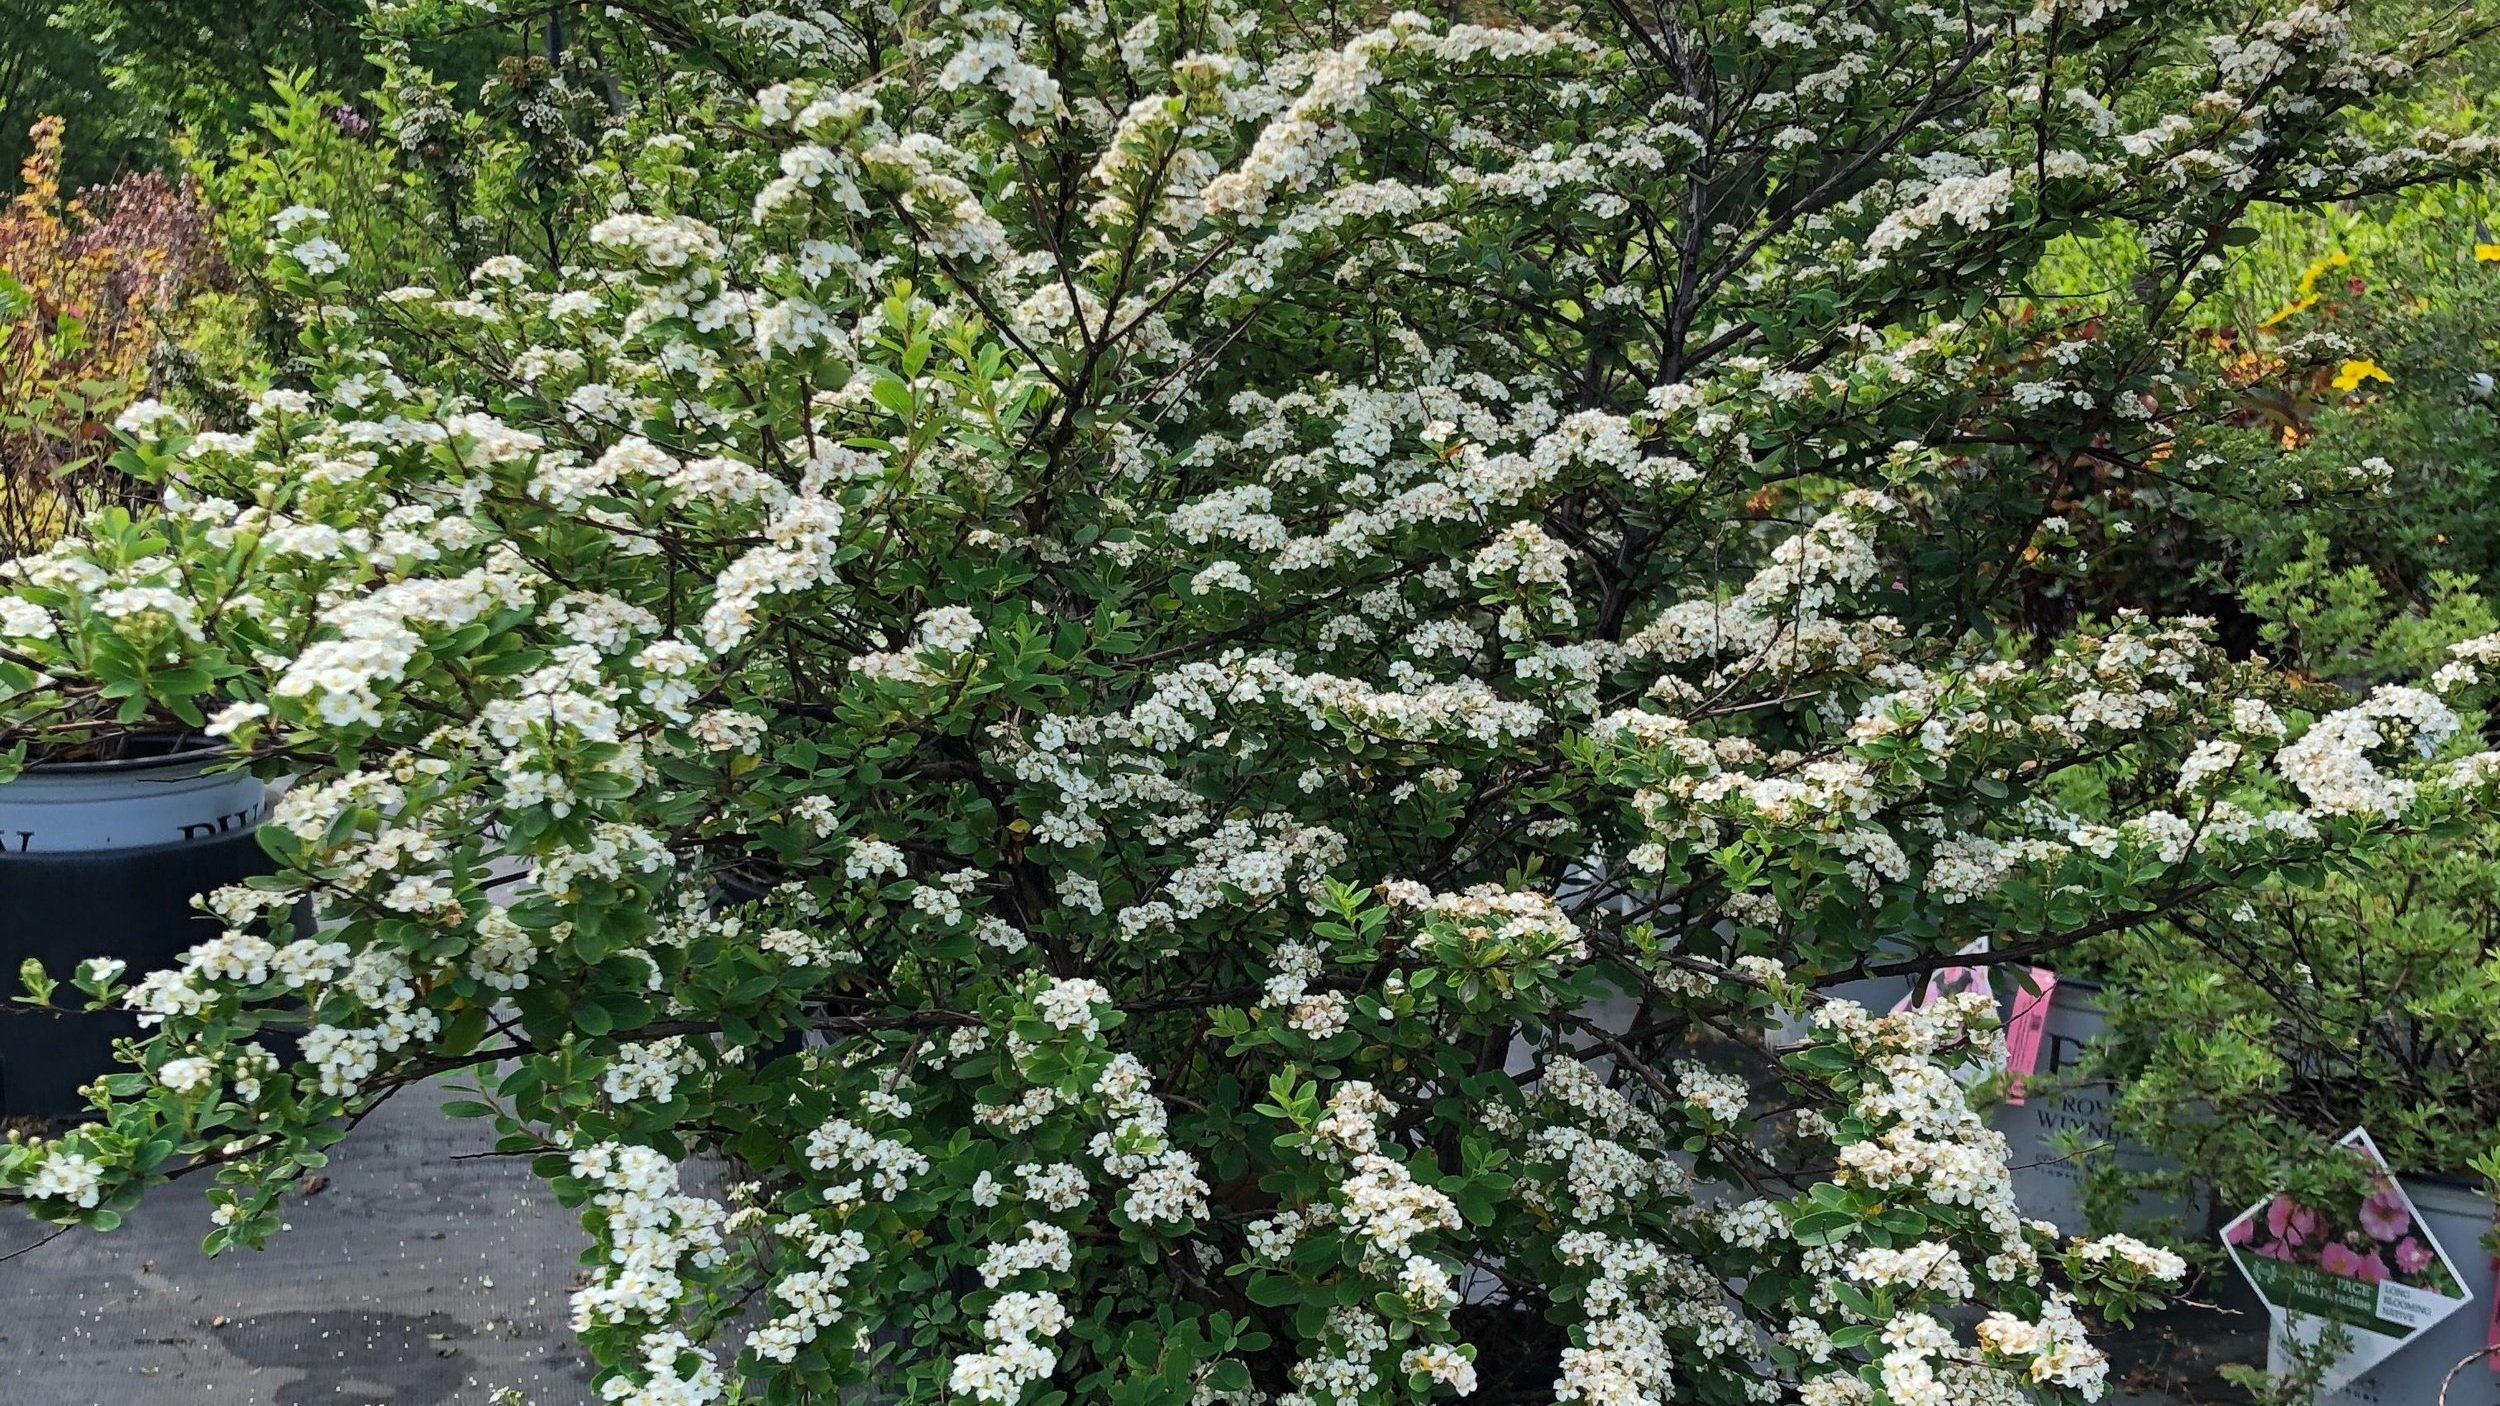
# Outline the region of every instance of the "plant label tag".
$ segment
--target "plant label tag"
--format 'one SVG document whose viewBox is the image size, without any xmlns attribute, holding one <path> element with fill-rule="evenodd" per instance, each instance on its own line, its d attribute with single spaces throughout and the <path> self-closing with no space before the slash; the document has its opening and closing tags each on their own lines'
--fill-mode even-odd
<svg viewBox="0 0 2500 1406">
<path fill-rule="evenodd" d="M 2315 1344 L 2332 1325 L 2342 1325 L 2353 1346 L 2327 1368 L 2320 1389 L 2334 1393 L 2470 1303 L 2462 1276 L 2364 1129 L 2356 1128 L 2337 1143 L 2364 1163 L 2367 1190 L 2338 1204 L 2308 1205 L 2280 1193 L 2244 1210 L 2221 1233 L 2226 1251 L 2267 1307 L 2271 1322 L 2270 1368 L 2278 1373 L 2288 1368 L 2287 1344 Z"/>
<path fill-rule="evenodd" d="M 2500 1374 L 2500 1293 L 2494 1293 L 2491 1315 L 2487 1325 L 2483 1363 L 2487 1369 Z M 2493 1264 L 2496 1276 L 2500 1276 L 2500 1257 L 2494 1257 Z"/>
<path fill-rule="evenodd" d="M 2025 1080 L 2037 1071 L 2057 978 L 2055 972 L 2035 967 L 2028 969 L 2033 990 L 2017 992 L 2005 1025 L 2009 1077 L 2006 1102 L 2020 1106 L 2025 1100 Z"/>
</svg>

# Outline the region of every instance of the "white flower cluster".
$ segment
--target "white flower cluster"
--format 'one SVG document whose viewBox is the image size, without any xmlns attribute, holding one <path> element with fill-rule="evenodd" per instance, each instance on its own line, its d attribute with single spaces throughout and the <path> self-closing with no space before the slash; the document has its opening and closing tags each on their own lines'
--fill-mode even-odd
<svg viewBox="0 0 2500 1406">
<path fill-rule="evenodd" d="M 2275 766 L 2307 799 L 2313 812 L 2324 815 L 2377 814 L 2392 817 L 2402 814 L 2415 797 L 2415 782 L 2382 770 L 2381 762 L 2408 752 L 2417 757 L 2428 757 L 2459 730 L 2459 719 L 2435 695 L 2409 688 L 2381 685 L 2359 705 L 2331 713 L 2276 753 Z"/>
<path fill-rule="evenodd" d="M 932 1165 L 926 1156 L 899 1139 L 877 1135 L 846 1118 L 836 1117 L 819 1127 L 808 1136 L 805 1153 L 808 1165 L 816 1170 L 855 1179 L 826 1189 L 823 1198 L 838 1205 L 857 1203 L 865 1193 L 889 1203 L 910 1187 L 913 1178 L 927 1175 Z M 896 1116 L 908 1116 L 909 1106 L 905 1104 Z"/>
<path fill-rule="evenodd" d="M 1577 924 L 1550 895 L 1505 890 L 1489 883 L 1458 893 L 1438 893 L 1410 881 L 1392 880 L 1384 888 L 1391 903 L 1421 915 L 1429 923 L 1448 924 L 1471 945 L 1482 948 L 1500 944 L 1518 952 L 1525 958 L 1554 958 L 1573 962 L 1587 956 L 1587 945 Z"/>
<path fill-rule="evenodd" d="M 102 1166 L 85 1156 L 56 1146 L 45 1153 L 27 1187 L 27 1194 L 34 1198 L 56 1200 L 80 1208 L 94 1208 L 99 1202 L 103 1183 Z"/>
<path fill-rule="evenodd" d="M 772 1297 L 786 1309 L 757 1328 L 748 1339 L 749 1348 L 765 1359 L 783 1363 L 793 1362 L 799 1350 L 840 1321 L 854 1272 L 872 1259 L 866 1238 L 857 1229 L 825 1230 L 807 1216 L 794 1216 L 775 1228 L 776 1234 L 800 1249 L 811 1266 L 784 1275 L 772 1285 Z"/>
<path fill-rule="evenodd" d="M 1136 1057 L 1125 1053 L 1112 1057 L 1093 1089 L 1112 1125 L 1092 1137 L 1087 1146 L 1109 1175 L 1129 1184 L 1120 1209 L 1135 1225 L 1179 1224 L 1209 1215 L 1208 1189 L 1193 1155 L 1169 1141 L 1169 1114 L 1152 1090 L 1150 1072 Z"/>
<path fill-rule="evenodd" d="M 1055 1338 L 1067 1325 L 1068 1314 L 1056 1294 L 1016 1291 L 999 1295 L 984 1316 L 983 1334 L 989 1345 L 985 1351 L 956 1356 L 948 1381 L 950 1389 L 981 1401 L 1004 1403 L 1019 1400 L 1028 1385 L 1047 1377 L 1057 1364 L 1056 1354 L 1037 1339 Z"/>
<path fill-rule="evenodd" d="M 663 1348 L 683 1349 L 685 1339 L 668 1327 L 690 1290 L 683 1276 L 718 1268 L 728 1261 L 723 1229 L 727 1214 L 719 1202 L 679 1193 L 677 1165 L 653 1149 L 626 1144 L 602 1143 L 573 1150 L 568 1160 L 570 1174 L 597 1188 L 591 1198 L 603 1253 L 592 1268 L 589 1284 L 572 1294 L 572 1317 L 577 1333 L 597 1324 L 648 1326 L 645 1346 L 659 1359 Z M 664 1358 L 673 1364 L 679 1352 L 671 1349 Z"/>
<path fill-rule="evenodd" d="M 1061 978 L 1050 981 L 1036 996 L 1036 1008 L 1041 1019 L 1055 1029 L 1073 1032 L 1080 1038 L 1089 1040 L 1100 1036 L 1101 1026 L 1094 1007 L 1111 1003 L 1110 993 L 1100 983 L 1084 978 Z"/>
</svg>

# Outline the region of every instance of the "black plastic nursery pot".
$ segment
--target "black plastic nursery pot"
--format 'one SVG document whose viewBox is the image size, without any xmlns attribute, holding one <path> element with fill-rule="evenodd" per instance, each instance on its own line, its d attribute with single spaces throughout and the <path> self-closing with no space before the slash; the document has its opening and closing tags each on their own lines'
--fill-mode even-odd
<svg viewBox="0 0 2500 1406">
<path fill-rule="evenodd" d="M 219 920 L 191 906 L 194 895 L 268 871 L 272 867 L 249 830 L 201 841 L 133 849 L 0 855 L 0 980 L 14 986 L 16 970 L 30 956 L 41 961 L 47 974 L 64 984 L 54 1001 L 63 1006 L 82 1004 L 85 996 L 65 984 L 81 961 L 93 957 L 115 957 L 128 964 L 127 980 L 174 964 L 185 950 L 220 933 Z M 60 1117 L 83 1108 L 78 1087 L 112 1068 L 111 1042 L 140 1033 L 134 1016 L 122 1012 L 44 1011 L 20 1005 L 0 1015 L 0 1116 Z"/>
<path fill-rule="evenodd" d="M 223 752 L 176 739 L 161 743 L 156 753 L 112 761 L 37 767 L 0 787 L 0 986 L 15 991 L 18 968 L 31 956 L 61 985 L 55 1004 L 74 1008 L 86 998 L 67 984 L 82 960 L 115 957 L 127 964 L 126 981 L 174 964 L 186 949 L 219 934 L 219 922 L 193 906 L 194 895 L 271 870 L 255 839 L 267 793 L 249 774 L 214 769 Z M 46 1011 L 14 1003 L 0 1008 L 0 1116 L 50 1118 L 74 1115 L 84 1107 L 79 1086 L 112 1069 L 111 1042 L 140 1033 L 134 1016 L 122 1012 Z"/>
</svg>

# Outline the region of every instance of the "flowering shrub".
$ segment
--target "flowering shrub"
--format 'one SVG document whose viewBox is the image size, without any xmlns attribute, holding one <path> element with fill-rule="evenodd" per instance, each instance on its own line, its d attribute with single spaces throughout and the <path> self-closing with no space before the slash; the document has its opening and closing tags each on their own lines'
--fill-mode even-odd
<svg viewBox="0 0 2500 1406">
<path fill-rule="evenodd" d="M 2500 834 L 2486 817 L 2387 845 L 2362 864 L 2298 885 L 2282 881 L 2119 940 L 2108 956 L 2113 1037 L 2100 1062 L 2117 1090 L 2116 1122 L 2133 1138 L 2166 1153 L 2173 1165 L 2127 1173 L 2108 1168 L 2111 1185 L 2201 1183 L 2229 1206 L 2286 1189 L 2308 1206 L 2360 1198 L 2357 1161 L 2338 1140 L 2361 1124 L 2399 1172 L 2450 1176 L 2499 1170 L 2500 1068 L 2489 1055 L 2500 1026 L 2490 999 L 2489 937 L 2500 900 Z M 2314 684 L 2308 706 L 2326 712 L 2385 678 L 2410 678 L 2423 687 L 2385 693 L 2420 698 L 2436 692 L 2467 735 L 2485 731 L 2500 640 L 2489 605 L 2452 580 L 2425 612 L 2399 606 L 2361 569 L 2330 575 L 2311 568 L 2251 596 L 2267 612 L 2266 639 L 2287 649 L 2289 662 L 2346 685 Z"/>
<path fill-rule="evenodd" d="M 0 216 L 0 422 L 0 548 L 29 551 L 72 527 L 81 511 L 107 503 L 146 500 L 144 489 L 102 463 L 114 448 L 107 425 L 146 382 L 151 356 L 166 337 L 172 310 L 182 296 L 203 286 L 213 271 L 203 214 L 188 194 L 153 172 L 137 173 L 65 201 L 59 182 L 64 125 L 50 117 L 35 123 L 18 194 Z"/>
<path fill-rule="evenodd" d="M 2400 1172 L 2461 1169 L 2483 1150 L 2500 1104 L 2500 1074 L 2472 1053 L 2488 1042 L 2492 1015 L 2479 994 L 2496 833 L 2485 818 L 2394 841 L 2351 865 L 2271 883 L 2182 919 L 2181 926 L 2146 925 L 2068 959 L 2108 985 L 2100 1002 L 2117 1029 L 2100 1073 L 2116 1077 L 2129 1134 L 2163 1146 L 2230 1203 L 2244 1204 L 2284 1185 L 2288 1162 L 2351 1163 L 2336 1141 L 2360 1123 Z M 2283 706 L 2295 726 L 2340 711 L 2384 686 L 2439 699 L 2465 737 L 2488 730 L 2480 655 L 2500 620 L 2474 580 L 2437 572 L 2426 601 L 2393 593 L 2366 567 L 2328 568 L 2340 544 L 2311 535 L 2300 557 L 2244 594 L 2257 644 L 2300 684 Z"/>
<path fill-rule="evenodd" d="M 153 403 L 124 415 L 128 467 L 166 485 L 162 512 L 97 515 L 81 538 L 9 564 L 0 620 L 0 742 L 111 700 L 132 725 L 197 723 L 291 784 L 262 837 L 279 873 L 207 897 L 230 931 L 155 974 L 84 967 L 75 988 L 137 1009 L 153 1031 L 78 1130 L 0 1146 L 0 1192 L 50 1217 L 110 1227 L 154 1177 L 213 1168 L 217 1248 L 270 1235 L 281 1189 L 376 1098 L 464 1069 L 504 1151 L 530 1154 L 594 1240 L 572 1315 L 614 1402 L 809 1401 L 852 1386 L 920 1400 L 1343 1403 L 1432 1398 L 1849 1403 L 2091 1399 L 2106 1371 L 2086 1321 L 2146 1304 L 2181 1266 L 2127 1239 L 2060 1245 L 2014 1203 L 2003 1153 L 1953 1074 L 1999 1048 L 1985 997 L 1877 1019 L 1815 986 L 2059 950 L 2485 806 L 2495 770 L 2434 696 L 2390 688 L 2295 732 L 2281 679 L 2221 656 L 2199 622 L 2117 618 L 2018 656 L 1986 629 L 1993 595 L 2083 464 L 2170 444 L 2171 320 L 2251 202 L 2360 195 L 2485 164 L 2477 140 L 2358 145 L 2345 118 L 2434 41 L 2375 52 L 2315 7 L 2183 38 L 2180 7 L 1899 4 L 1517 30 L 1397 18 L 1352 34 L 1285 8 L 947 10 L 859 48 L 828 20 L 667 7 L 738 53 L 768 32 L 790 75 L 747 92 L 689 70 L 604 136 L 585 262 L 551 273 L 499 256 L 459 283 L 342 300 L 359 257 L 317 207 L 272 219 L 270 276 L 307 306 L 308 385 L 265 393 L 247 429 L 208 431 Z M 2105 224 L 2141 236 L 2140 315 L 2052 340 L 2005 298 L 2061 231 Z M 732 1169 L 718 1199 L 682 1179 L 695 1158 Z"/>
<path fill-rule="evenodd" d="M 217 149 L 194 152 L 193 169 L 267 322 L 261 338 L 274 360 L 296 354 L 295 319 L 305 311 L 295 296 L 310 289 L 265 278 L 264 243 L 272 216 L 292 207 L 321 208 L 330 215 L 326 239 L 378 255 L 336 270 L 323 295 L 361 305 L 410 279 L 456 279 L 487 256 L 515 251 L 552 270 L 583 250 L 587 223 L 564 201 L 567 182 L 549 173 L 578 165 L 588 153 L 571 137 L 567 109 L 597 100 L 517 58 L 486 88 L 497 118 L 456 112 L 446 92 L 452 84 L 423 67 L 405 44 L 389 44 L 376 57 L 382 81 L 362 106 L 310 85 L 307 74 L 273 74 L 248 126 Z"/>
</svg>

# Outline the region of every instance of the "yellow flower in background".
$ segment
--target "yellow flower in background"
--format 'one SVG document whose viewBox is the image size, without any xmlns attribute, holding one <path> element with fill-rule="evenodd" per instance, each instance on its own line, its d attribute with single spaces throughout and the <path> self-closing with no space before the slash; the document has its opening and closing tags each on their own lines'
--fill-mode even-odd
<svg viewBox="0 0 2500 1406">
<path fill-rule="evenodd" d="M 2344 361 L 2332 384 L 2337 391 L 2348 392 L 2355 390 L 2365 381 L 2374 380 L 2393 384 L 2393 377 L 2373 361 L 2364 359 Z"/>
<path fill-rule="evenodd" d="M 2474 245 L 2474 256 L 2478 262 L 2500 262 L 2500 243 L 2490 242 L 2479 242 Z"/>
<path fill-rule="evenodd" d="M 2320 300 L 2315 287 L 2320 277 L 2330 270 L 2348 266 L 2352 260 L 2347 253 L 2336 251 L 2309 264 L 2298 281 L 2295 298 L 2260 322 L 2260 328 L 2270 328 L 2314 306 Z"/>
</svg>

